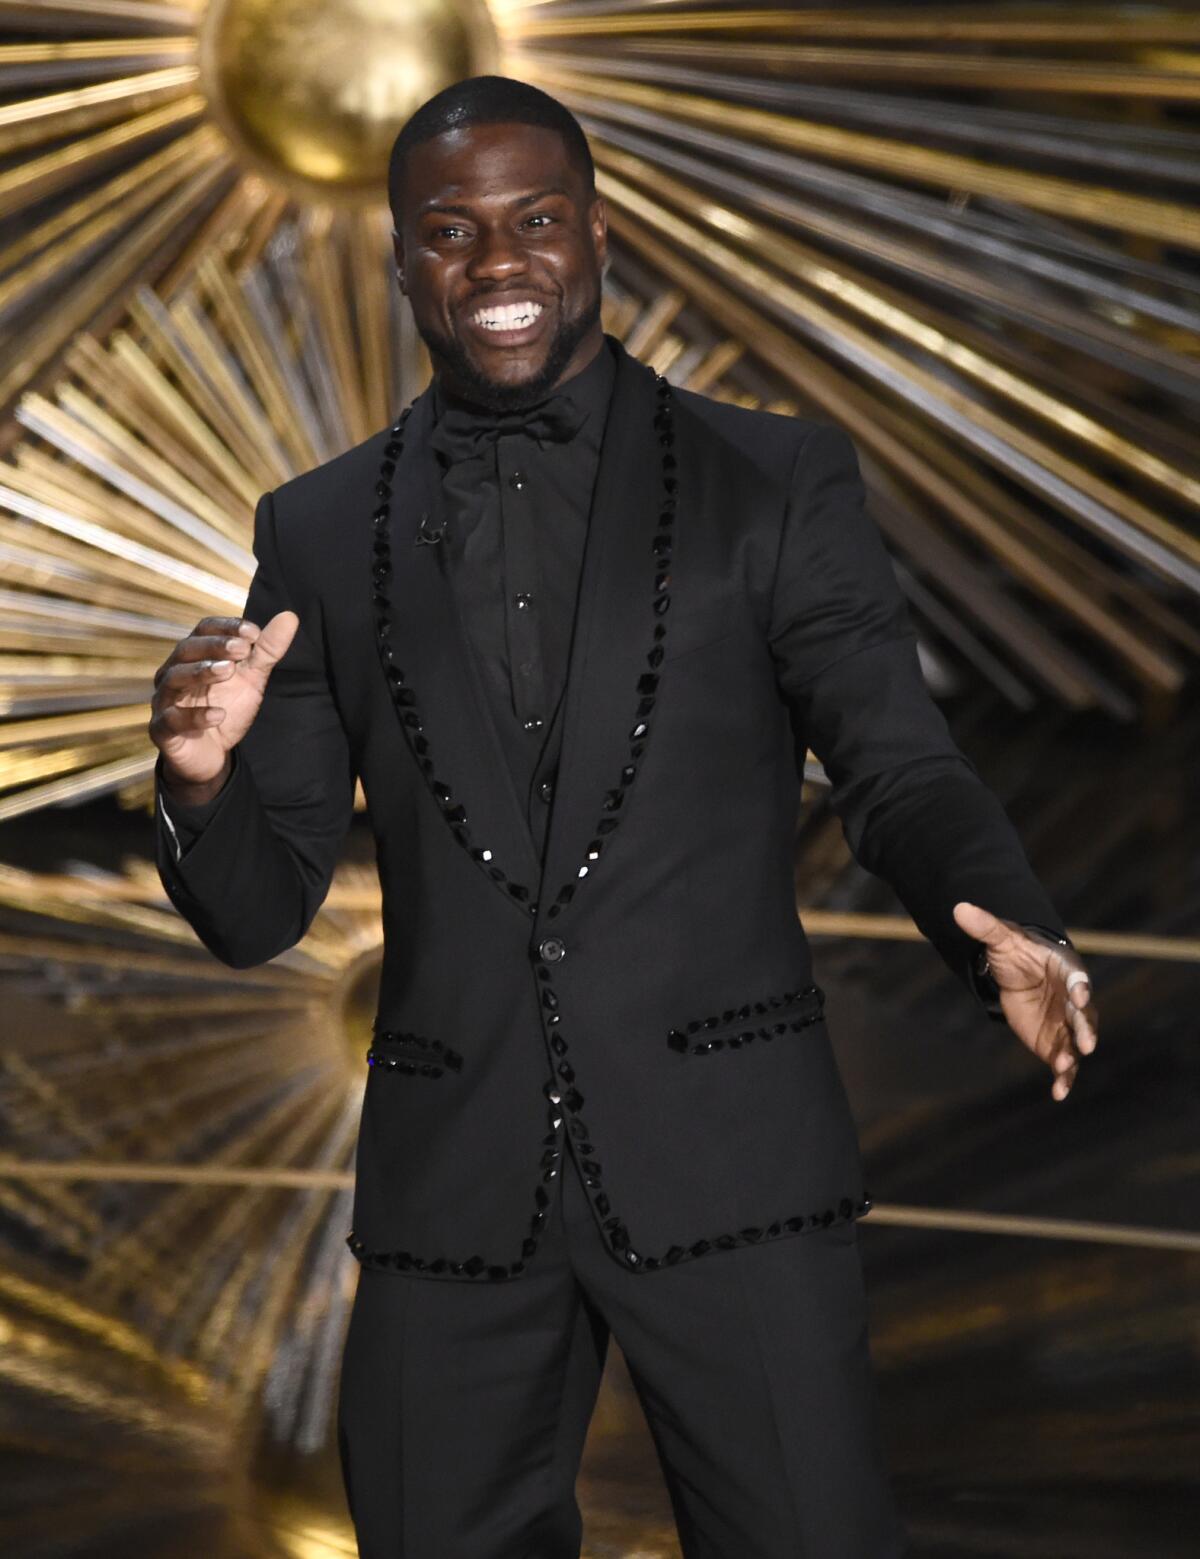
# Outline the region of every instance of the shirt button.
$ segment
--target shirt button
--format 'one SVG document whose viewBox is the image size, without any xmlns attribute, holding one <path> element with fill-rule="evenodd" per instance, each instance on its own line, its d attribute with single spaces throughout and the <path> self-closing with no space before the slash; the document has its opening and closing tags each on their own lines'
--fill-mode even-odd
<svg viewBox="0 0 1200 1559">
<path fill-rule="evenodd" d="M 509 476 L 509 485 L 516 490 L 521 491 L 526 484 L 526 477 L 524 471 L 516 470 Z"/>
<path fill-rule="evenodd" d="M 539 956 L 545 961 L 551 963 L 560 961 L 565 955 L 566 948 L 564 942 L 558 937 L 547 937 L 540 942 L 538 949 Z"/>
<path fill-rule="evenodd" d="M 517 592 L 514 597 L 517 608 L 522 610 L 527 609 L 532 598 L 530 592 Z"/>
<path fill-rule="evenodd" d="M 538 786 L 538 794 L 543 801 L 548 803 L 552 798 L 554 790 L 553 783 L 549 780 L 542 780 Z"/>
</svg>

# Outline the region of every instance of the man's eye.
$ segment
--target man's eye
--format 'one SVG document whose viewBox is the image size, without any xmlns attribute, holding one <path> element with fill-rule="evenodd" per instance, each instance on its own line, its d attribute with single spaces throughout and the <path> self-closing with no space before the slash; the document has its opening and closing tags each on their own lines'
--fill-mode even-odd
<svg viewBox="0 0 1200 1559">
<path fill-rule="evenodd" d="M 548 213 L 538 213 L 528 219 L 529 222 L 552 222 L 556 219 Z"/>
<path fill-rule="evenodd" d="M 440 227 L 436 231 L 434 236 L 439 238 L 464 231 L 462 228 L 452 225 Z"/>
</svg>

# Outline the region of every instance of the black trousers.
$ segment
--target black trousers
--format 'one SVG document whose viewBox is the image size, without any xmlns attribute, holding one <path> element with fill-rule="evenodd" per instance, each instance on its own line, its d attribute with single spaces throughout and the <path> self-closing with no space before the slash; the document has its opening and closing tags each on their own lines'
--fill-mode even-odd
<svg viewBox="0 0 1200 1559">
<path fill-rule="evenodd" d="M 338 1437 L 346 1490 L 362 1559 L 578 1559 L 583 1528 L 574 1485 L 611 1334 L 622 1350 L 659 1454 L 685 1559 L 897 1559 L 907 1551 L 881 1455 L 857 1227 L 853 1222 L 720 1252 L 640 1275 L 619 1267 L 600 1240 L 574 1158 L 565 1157 L 551 1216 L 527 1273 L 507 1283 L 469 1284 L 361 1268 L 343 1355 L 338 1404 Z"/>
</svg>

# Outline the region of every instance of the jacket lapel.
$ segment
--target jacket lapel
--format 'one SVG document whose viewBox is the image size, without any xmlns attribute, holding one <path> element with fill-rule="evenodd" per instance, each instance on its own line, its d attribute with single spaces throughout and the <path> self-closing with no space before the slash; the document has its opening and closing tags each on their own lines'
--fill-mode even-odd
<svg viewBox="0 0 1200 1559">
<path fill-rule="evenodd" d="M 556 917 L 598 865 L 627 805 L 643 739 L 638 725 L 650 722 L 647 700 L 654 689 L 639 682 L 654 673 L 656 657 L 651 654 L 663 630 L 663 617 L 654 610 L 655 587 L 663 566 L 653 551 L 659 516 L 663 454 L 654 425 L 656 406 L 655 373 L 620 348 L 584 551 L 576 616 L 564 693 L 562 745 L 539 894 L 538 920 Z"/>
<path fill-rule="evenodd" d="M 417 544 L 423 518 L 434 529 L 442 520 L 438 466 L 428 441 L 433 422 L 432 386 L 414 400 L 392 486 L 390 622 L 386 645 L 412 699 L 395 706 L 410 746 L 447 824 L 492 881 L 525 913 L 553 920 L 598 862 L 628 803 L 653 699 L 654 670 L 665 623 L 654 607 L 656 588 L 665 601 L 663 553 L 656 557 L 663 454 L 654 424 L 656 405 L 655 374 L 621 347 L 600 457 L 581 570 L 576 617 L 562 702 L 562 746 L 542 866 L 460 618 L 443 545 Z"/>
<path fill-rule="evenodd" d="M 431 385 L 414 402 L 405 430 L 403 452 L 394 478 L 391 534 L 393 558 L 391 640 L 394 657 L 416 699 L 410 707 L 396 706 L 416 758 L 444 816 L 470 851 L 490 877 L 527 915 L 536 897 L 540 862 L 474 660 L 448 572 L 447 547 L 417 542 L 424 517 L 431 529 L 443 523 L 439 469 L 428 439 L 434 422 Z"/>
</svg>

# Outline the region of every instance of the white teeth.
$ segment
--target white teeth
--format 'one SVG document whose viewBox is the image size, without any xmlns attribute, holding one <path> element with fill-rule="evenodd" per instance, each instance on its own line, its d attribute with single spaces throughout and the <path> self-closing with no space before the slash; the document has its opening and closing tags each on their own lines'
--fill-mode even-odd
<svg viewBox="0 0 1200 1559">
<path fill-rule="evenodd" d="M 528 325 L 540 315 L 543 307 L 539 304 L 528 301 L 481 309 L 473 317 L 476 323 L 487 329 L 502 331 L 522 328 Z"/>
</svg>

